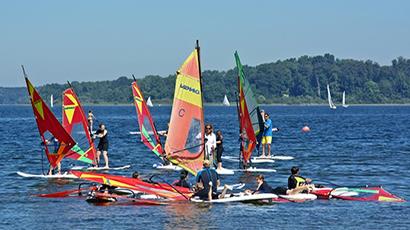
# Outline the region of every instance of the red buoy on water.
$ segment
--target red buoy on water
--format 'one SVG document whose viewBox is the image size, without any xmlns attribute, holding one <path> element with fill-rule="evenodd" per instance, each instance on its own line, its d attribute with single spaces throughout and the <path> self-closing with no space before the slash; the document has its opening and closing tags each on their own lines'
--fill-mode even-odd
<svg viewBox="0 0 410 230">
<path fill-rule="evenodd" d="M 310 128 L 306 125 L 302 128 L 302 132 L 306 133 L 309 132 L 310 132 Z"/>
</svg>

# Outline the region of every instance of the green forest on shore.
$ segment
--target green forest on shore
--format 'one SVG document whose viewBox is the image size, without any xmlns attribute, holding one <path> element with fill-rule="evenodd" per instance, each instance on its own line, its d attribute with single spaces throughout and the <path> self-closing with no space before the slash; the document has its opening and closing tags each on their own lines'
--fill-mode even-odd
<svg viewBox="0 0 410 230">
<path fill-rule="evenodd" d="M 265 104 L 325 104 L 327 99 L 326 84 L 330 85 L 333 101 L 337 103 L 341 102 L 342 92 L 346 90 L 346 101 L 350 104 L 377 104 L 410 103 L 410 60 L 400 57 L 392 61 L 391 65 L 382 66 L 370 60 L 363 61 L 348 59 L 336 59 L 331 53 L 319 56 L 304 56 L 253 66 L 244 66 L 245 73 L 252 86 L 258 102 Z M 131 78 L 123 76 L 115 80 L 109 81 L 83 82 L 72 81 L 71 83 L 83 104 L 132 104 Z M 202 72 L 204 97 L 205 103 L 221 103 L 225 94 L 234 103 L 237 89 L 237 70 L 235 68 L 225 71 L 207 70 Z M 156 75 L 149 75 L 137 80 L 140 87 L 145 97 L 151 96 L 152 102 L 166 104 L 172 102 L 175 83 L 175 74 L 164 77 Z M 13 88 L 0 87 L 0 104 L 29 104 L 25 87 Z M 45 100 L 53 94 L 57 104 L 61 102 L 61 94 L 68 84 L 48 84 L 43 86 L 37 87 Z M 246 64 L 246 57 L 242 57 L 242 61 Z"/>
</svg>

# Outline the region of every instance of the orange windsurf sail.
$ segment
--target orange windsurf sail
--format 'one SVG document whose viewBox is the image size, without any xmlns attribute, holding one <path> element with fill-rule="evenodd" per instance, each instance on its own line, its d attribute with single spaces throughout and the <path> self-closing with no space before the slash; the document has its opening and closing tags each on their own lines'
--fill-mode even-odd
<svg viewBox="0 0 410 230">
<path fill-rule="evenodd" d="M 203 104 L 201 82 L 199 47 L 198 45 L 185 61 L 177 72 L 174 97 L 169 129 L 167 139 L 165 145 L 165 150 L 169 161 L 185 169 L 192 174 L 196 175 L 197 171 L 201 169 L 204 158 L 204 125 Z"/>
</svg>

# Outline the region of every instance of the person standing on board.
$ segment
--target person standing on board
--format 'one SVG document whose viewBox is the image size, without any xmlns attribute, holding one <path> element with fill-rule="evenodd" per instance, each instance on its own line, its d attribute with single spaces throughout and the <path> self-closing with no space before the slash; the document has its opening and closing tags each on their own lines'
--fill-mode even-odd
<svg viewBox="0 0 410 230">
<path fill-rule="evenodd" d="M 222 164 L 222 155 L 224 150 L 223 143 L 223 138 L 221 130 L 218 130 L 216 134 L 216 152 L 217 166 L 217 170 L 221 170 L 223 169 Z"/>
<path fill-rule="evenodd" d="M 269 115 L 268 113 L 264 113 L 264 118 L 265 120 L 264 125 L 264 129 L 262 139 L 262 154 L 261 158 L 266 157 L 270 158 L 271 156 L 271 151 L 272 133 L 272 121 L 269 117 Z M 267 146 L 267 157 L 265 154 L 265 150 Z"/>
<path fill-rule="evenodd" d="M 291 169 L 291 176 L 289 176 L 288 181 L 288 189 L 293 189 L 298 188 L 302 186 L 306 185 L 312 182 L 312 179 L 308 178 L 305 178 L 299 175 L 300 170 L 298 167 L 294 166 Z"/>
<path fill-rule="evenodd" d="M 108 138 L 108 132 L 104 124 L 100 124 L 98 129 L 93 137 L 95 138 L 97 137 L 100 139 L 99 142 L 97 149 L 97 165 L 98 165 L 100 161 L 100 156 L 102 152 L 103 154 L 103 155 L 105 163 L 105 168 L 109 168 L 108 149 L 109 145 Z"/>
<path fill-rule="evenodd" d="M 59 146 L 58 140 L 54 137 L 51 137 L 51 138 L 47 140 L 46 138 L 45 143 L 43 142 L 42 141 L 41 145 L 44 146 L 46 145 L 49 150 L 51 146 L 53 149 L 52 153 L 57 153 Z M 48 173 L 48 175 L 53 175 L 53 171 L 56 170 L 57 170 L 57 175 L 61 175 L 61 162 L 59 162 L 56 167 L 52 167 L 51 164 Z"/>
<path fill-rule="evenodd" d="M 205 159 L 208 159 L 213 161 L 214 157 L 214 151 L 216 148 L 216 136 L 213 132 L 213 127 L 211 124 L 207 124 L 206 126 L 205 124 L 205 150 L 206 155 Z"/>
<path fill-rule="evenodd" d="M 92 136 L 93 133 L 93 121 L 95 118 L 95 117 L 92 112 L 93 111 L 89 110 L 87 119 L 88 123 L 89 131 Z"/>
</svg>

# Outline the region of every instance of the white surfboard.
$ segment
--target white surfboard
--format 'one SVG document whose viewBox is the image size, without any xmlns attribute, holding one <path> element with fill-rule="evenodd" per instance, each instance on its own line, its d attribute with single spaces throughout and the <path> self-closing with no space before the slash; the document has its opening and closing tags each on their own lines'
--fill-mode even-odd
<svg viewBox="0 0 410 230">
<path fill-rule="evenodd" d="M 234 175 L 234 170 L 229 169 L 225 168 L 224 168 L 221 170 L 216 169 L 216 172 L 220 175 Z"/>
<path fill-rule="evenodd" d="M 206 201 L 202 200 L 197 197 L 191 198 L 191 201 L 197 203 L 222 203 L 237 202 L 256 201 L 263 200 L 276 199 L 279 197 L 275 194 L 254 194 L 248 195 L 244 193 L 236 193 L 231 196 L 228 193 L 225 198 L 219 199 L 214 199 L 211 201 Z"/>
<path fill-rule="evenodd" d="M 236 184 L 228 185 L 230 188 L 230 190 L 238 190 L 244 188 L 246 184 L 244 183 L 240 183 Z M 222 191 L 224 188 L 224 186 L 220 186 L 216 189 L 219 191 Z"/>
<path fill-rule="evenodd" d="M 288 195 L 279 195 L 280 198 L 283 198 L 292 201 L 307 201 L 316 200 L 317 198 L 317 196 L 313 194 L 303 193 L 298 193 L 300 194 Z"/>
<path fill-rule="evenodd" d="M 141 135 L 141 132 L 139 131 L 130 131 L 129 134 L 132 135 Z M 168 132 L 165 130 L 161 130 L 156 132 L 160 135 L 166 134 L 164 133 Z M 148 134 L 152 135 L 153 133 L 153 131 L 148 131 Z"/>
<path fill-rule="evenodd" d="M 251 158 L 251 162 L 254 164 L 270 163 L 274 163 L 275 161 L 272 157 L 270 158 L 252 157 L 254 158 Z M 238 157 L 226 156 L 225 156 L 220 157 L 224 160 L 231 162 L 239 162 L 239 161 Z M 285 157 L 287 156 L 283 156 L 281 157 Z"/>
<path fill-rule="evenodd" d="M 75 166 L 70 169 L 74 170 L 80 170 L 95 171 L 112 170 L 122 170 L 127 169 L 131 167 L 131 165 L 124 165 L 126 166 L 114 167 L 108 167 L 110 168 L 102 167 L 96 167 L 80 166 Z"/>
<path fill-rule="evenodd" d="M 157 169 L 164 170 L 179 171 L 183 169 L 182 168 L 176 165 L 171 164 L 165 165 L 164 165 L 160 163 L 158 164 L 153 164 L 153 168 Z"/>
<path fill-rule="evenodd" d="M 237 169 L 234 171 L 247 172 L 257 172 L 272 173 L 277 172 L 277 170 L 273 169 L 262 168 L 250 167 L 251 168 L 243 169 Z"/>
<path fill-rule="evenodd" d="M 263 158 L 259 156 L 257 157 L 252 158 L 254 159 L 265 159 L 280 160 L 292 160 L 295 158 L 291 156 L 279 155 L 271 155 L 273 156 L 268 157 L 270 158 L 266 157 Z"/>
<path fill-rule="evenodd" d="M 63 174 L 59 175 L 55 174 L 56 175 L 52 175 L 34 174 L 26 173 L 18 171 L 17 174 L 22 177 L 29 178 L 35 178 L 52 179 L 73 179 L 78 178 L 75 175 L 67 173 L 67 172 Z"/>
</svg>

